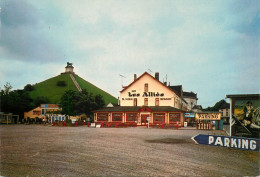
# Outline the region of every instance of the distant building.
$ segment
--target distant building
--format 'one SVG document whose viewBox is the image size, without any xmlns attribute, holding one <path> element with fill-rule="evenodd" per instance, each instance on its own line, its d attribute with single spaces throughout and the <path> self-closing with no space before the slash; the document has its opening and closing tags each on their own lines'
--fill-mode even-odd
<svg viewBox="0 0 260 177">
<path fill-rule="evenodd" d="M 114 107 L 119 105 L 109 102 L 111 103 L 107 104 L 106 108 L 107 107 Z"/>
<path fill-rule="evenodd" d="M 44 116 L 48 114 L 50 115 L 53 114 L 61 114 L 59 113 L 63 110 L 62 109 L 59 104 L 41 104 L 41 115 Z"/>
<path fill-rule="evenodd" d="M 36 117 L 41 118 L 41 107 L 39 107 L 41 106 L 37 107 L 27 112 L 24 112 L 24 118 L 27 119 L 28 118 L 35 119 Z"/>
<path fill-rule="evenodd" d="M 19 115 L 15 115 L 11 113 L 5 114 L 4 112 L 0 112 L 0 124 L 9 124 L 18 123 L 19 119 Z"/>
<path fill-rule="evenodd" d="M 185 101 L 186 101 L 188 105 L 187 108 L 188 110 L 192 110 L 192 109 L 196 104 L 197 106 L 197 99 L 198 101 L 197 94 L 193 92 L 183 92 L 183 97 Z"/>
<path fill-rule="evenodd" d="M 219 111 L 221 114 L 221 118 L 224 122 L 225 123 L 229 123 L 230 113 L 230 104 L 228 103 L 223 104 L 220 108 Z"/>
<path fill-rule="evenodd" d="M 179 104 L 180 109 L 185 110 L 183 111 L 187 111 L 189 110 L 188 107 L 188 102 L 184 99 L 183 94 L 184 93 L 182 87 L 182 85 L 178 85 L 174 86 L 168 85 L 169 88 L 175 92 L 180 96 L 180 106 Z"/>
<path fill-rule="evenodd" d="M 24 117 L 26 120 L 29 119 L 27 118 L 36 120 L 38 118 L 46 120 L 51 120 L 51 116 L 53 120 L 65 120 L 65 116 L 60 114 L 61 110 L 62 110 L 60 106 L 57 104 L 41 104 L 41 106 L 35 108 L 27 112 L 24 112 Z"/>
</svg>

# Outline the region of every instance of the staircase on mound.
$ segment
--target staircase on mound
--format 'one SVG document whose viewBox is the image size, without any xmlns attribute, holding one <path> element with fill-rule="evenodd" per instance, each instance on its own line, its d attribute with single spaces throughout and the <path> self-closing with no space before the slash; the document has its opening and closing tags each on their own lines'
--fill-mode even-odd
<svg viewBox="0 0 260 177">
<path fill-rule="evenodd" d="M 79 91 L 81 92 L 83 90 L 81 88 L 75 79 L 73 75 L 74 74 L 70 74 L 70 76 L 74 84 L 78 90 Z"/>
</svg>

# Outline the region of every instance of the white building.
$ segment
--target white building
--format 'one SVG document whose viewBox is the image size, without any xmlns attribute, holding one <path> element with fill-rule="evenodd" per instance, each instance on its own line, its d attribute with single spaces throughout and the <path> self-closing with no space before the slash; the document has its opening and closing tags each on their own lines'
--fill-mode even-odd
<svg viewBox="0 0 260 177">
<path fill-rule="evenodd" d="M 230 104 L 228 103 L 223 104 L 220 108 L 219 111 L 221 114 L 221 118 L 224 122 L 225 123 L 229 123 L 230 113 Z"/>
<path fill-rule="evenodd" d="M 132 83 L 125 87 L 120 91 L 119 106 L 111 106 L 100 109 L 95 111 L 95 122 L 98 123 L 128 123 L 135 122 L 139 125 L 146 125 L 147 118 L 149 118 L 151 124 L 175 124 L 178 122 L 183 126 L 183 113 L 187 110 L 188 104 L 182 97 L 182 86 L 167 86 L 167 84 L 159 81 L 159 73 L 156 73 L 154 78 L 149 73 L 145 72 L 138 78 L 134 74 L 134 79 Z"/>
<path fill-rule="evenodd" d="M 194 106 L 197 105 L 197 99 L 198 101 L 197 94 L 193 92 L 183 92 L 183 98 L 187 103 L 188 104 L 187 108 L 190 112 Z"/>
<path fill-rule="evenodd" d="M 179 109 L 181 109 L 181 101 L 182 103 L 181 95 L 179 95 L 176 91 L 171 89 L 159 81 L 159 78 L 154 77 L 149 74 L 146 72 L 138 78 L 134 80 L 131 84 L 124 88 L 120 93 L 120 106 L 170 106 Z"/>
</svg>

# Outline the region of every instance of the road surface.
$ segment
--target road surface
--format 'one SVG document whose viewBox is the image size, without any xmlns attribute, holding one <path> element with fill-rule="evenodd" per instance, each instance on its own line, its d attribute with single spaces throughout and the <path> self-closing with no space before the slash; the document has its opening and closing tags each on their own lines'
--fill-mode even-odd
<svg viewBox="0 0 260 177">
<path fill-rule="evenodd" d="M 148 129 L 144 127 L 130 128 L 89 128 L 85 126 L 77 127 L 56 127 L 40 125 L 0 125 L 0 145 L 1 151 L 0 176 L 255 176 L 260 175 L 259 170 L 259 152 L 246 151 L 233 149 L 195 144 L 191 139 L 192 136 L 199 134 L 206 134 L 225 135 L 225 131 L 187 130 L 153 129 Z"/>
</svg>

